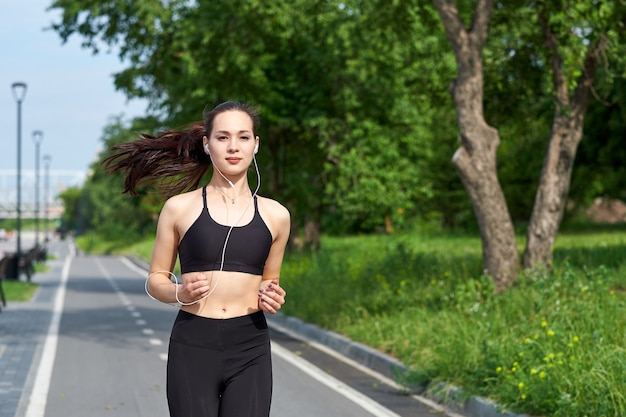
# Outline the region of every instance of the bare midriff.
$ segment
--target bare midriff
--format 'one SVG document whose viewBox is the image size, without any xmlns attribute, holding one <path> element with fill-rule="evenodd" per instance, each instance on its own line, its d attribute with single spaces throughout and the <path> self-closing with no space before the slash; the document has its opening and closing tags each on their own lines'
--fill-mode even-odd
<svg viewBox="0 0 626 417">
<path fill-rule="evenodd" d="M 209 296 L 195 304 L 181 307 L 183 310 L 196 315 L 210 318 L 223 319 L 237 317 L 247 315 L 255 312 L 259 310 L 258 303 L 258 292 L 261 281 L 261 275 L 252 275 L 247 273 L 224 271 L 207 271 L 203 272 L 190 272 L 183 275 L 183 279 L 189 277 L 202 273 L 208 278 L 212 293 Z"/>
</svg>

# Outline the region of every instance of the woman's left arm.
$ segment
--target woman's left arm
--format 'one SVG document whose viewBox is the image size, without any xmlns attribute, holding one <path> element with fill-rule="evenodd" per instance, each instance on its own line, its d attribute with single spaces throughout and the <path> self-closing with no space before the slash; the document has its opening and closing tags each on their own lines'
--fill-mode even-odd
<svg viewBox="0 0 626 417">
<path fill-rule="evenodd" d="M 280 272 L 285 250 L 288 240 L 290 232 L 290 215 L 288 210 L 283 206 L 272 200 L 267 200 L 269 208 L 268 212 L 271 213 L 267 217 L 270 229 L 275 237 L 265 264 L 263 275 L 259 291 L 259 308 L 265 312 L 270 314 L 274 314 L 284 305 L 286 292 L 279 284 Z"/>
</svg>

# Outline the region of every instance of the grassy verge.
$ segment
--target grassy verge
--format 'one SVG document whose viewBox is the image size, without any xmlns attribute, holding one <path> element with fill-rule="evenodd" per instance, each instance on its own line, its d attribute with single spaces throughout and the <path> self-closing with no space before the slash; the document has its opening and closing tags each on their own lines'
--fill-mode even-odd
<svg viewBox="0 0 626 417">
<path fill-rule="evenodd" d="M 396 357 L 412 370 L 405 378 L 423 383 L 443 381 L 455 384 L 468 393 L 490 398 L 513 411 L 546 416 L 626 416 L 625 311 L 626 303 L 626 230 L 561 234 L 556 243 L 553 272 L 524 273 L 513 289 L 494 297 L 490 279 L 482 274 L 481 242 L 475 237 L 414 235 L 372 236 L 323 239 L 322 250 L 311 256 L 292 254 L 286 255 L 281 280 L 288 293 L 283 312 L 345 335 Z M 135 253 L 149 260 L 152 243 L 150 239 L 129 250 L 120 243 L 115 253 Z"/>
<path fill-rule="evenodd" d="M 12 302 L 22 302 L 31 300 L 38 286 L 38 284 L 34 282 L 30 282 L 6 279 L 3 282 L 3 287 L 7 301 Z M 49 270 L 49 266 L 44 262 L 35 262 L 34 267 L 35 273 L 41 273 Z"/>
<path fill-rule="evenodd" d="M 129 254 L 137 255 L 145 259 L 150 259 L 152 249 L 154 242 L 154 238 L 142 239 L 132 239 L 129 244 L 129 238 L 121 238 L 118 240 L 104 239 L 100 236 L 95 234 L 90 233 L 77 237 L 75 240 L 77 247 L 82 251 L 89 253 L 108 254 L 112 255 Z"/>
<path fill-rule="evenodd" d="M 12 280 L 4 280 L 2 285 L 8 302 L 20 302 L 29 301 L 32 297 L 38 287 L 37 283 L 30 283 L 22 281 Z"/>
<path fill-rule="evenodd" d="M 398 236 L 324 239 L 322 251 L 312 257 L 292 255 L 286 258 L 282 282 L 289 293 L 283 311 L 337 332 L 396 357 L 413 370 L 411 377 L 422 383 L 441 381 L 454 383 L 469 393 L 491 398 L 510 409 L 535 415 L 574 416 L 609 416 L 626 415 L 626 373 L 624 340 L 626 296 L 626 232 L 562 235 L 556 243 L 553 273 L 537 272 L 522 276 L 514 289 L 493 297 L 491 281 L 481 273 L 481 245 L 478 239 L 458 237 Z"/>
</svg>

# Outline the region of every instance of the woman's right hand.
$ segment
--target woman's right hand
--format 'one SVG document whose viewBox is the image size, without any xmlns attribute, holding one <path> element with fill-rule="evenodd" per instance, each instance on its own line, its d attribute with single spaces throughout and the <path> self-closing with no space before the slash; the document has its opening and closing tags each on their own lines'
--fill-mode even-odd
<svg viewBox="0 0 626 417">
<path fill-rule="evenodd" d="M 191 274 L 187 275 L 182 278 L 182 283 L 179 288 L 178 297 L 178 301 L 179 301 L 185 304 L 191 303 L 199 300 L 207 296 L 210 290 L 210 282 L 204 273 L 200 273 L 196 274 Z"/>
</svg>

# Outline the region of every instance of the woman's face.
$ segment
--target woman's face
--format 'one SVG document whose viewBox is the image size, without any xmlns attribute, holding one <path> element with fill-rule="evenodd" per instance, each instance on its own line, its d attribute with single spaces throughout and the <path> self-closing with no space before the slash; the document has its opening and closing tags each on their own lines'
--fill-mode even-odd
<svg viewBox="0 0 626 417">
<path fill-rule="evenodd" d="M 253 127 L 253 121 L 247 113 L 235 110 L 220 113 L 213 119 L 213 127 L 209 137 L 203 139 L 204 145 L 208 145 L 208 147 L 213 163 L 217 165 L 220 170 L 233 174 L 242 169 L 247 169 L 251 162 L 259 139 L 254 136 Z"/>
</svg>

